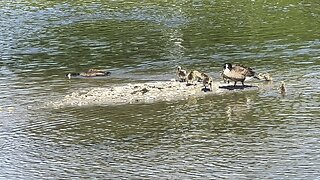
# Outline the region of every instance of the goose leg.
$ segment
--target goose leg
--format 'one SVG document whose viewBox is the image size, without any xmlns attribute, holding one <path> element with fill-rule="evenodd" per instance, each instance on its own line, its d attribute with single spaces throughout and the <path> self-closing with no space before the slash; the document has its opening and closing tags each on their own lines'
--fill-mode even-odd
<svg viewBox="0 0 320 180">
<path fill-rule="evenodd" d="M 240 81 L 242 82 L 242 86 L 244 86 L 244 81 Z"/>
<path fill-rule="evenodd" d="M 235 81 L 234 86 L 236 86 L 237 81 Z"/>
</svg>

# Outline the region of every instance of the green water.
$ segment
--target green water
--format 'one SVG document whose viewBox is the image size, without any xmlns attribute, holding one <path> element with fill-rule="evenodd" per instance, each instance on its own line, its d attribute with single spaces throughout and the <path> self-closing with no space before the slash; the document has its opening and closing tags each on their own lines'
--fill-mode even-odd
<svg viewBox="0 0 320 180">
<path fill-rule="evenodd" d="M 135 2 L 119 1 L 94 2 L 90 1 L 6 1 L 0 1 L 0 80 L 0 179 L 73 179 L 78 178 L 127 179 L 317 179 L 320 175 L 319 137 L 320 131 L 320 90 L 319 86 L 320 56 L 320 3 L 316 1 L 192 1 L 139 1 Z M 73 92 L 94 87 L 103 87 L 117 84 L 139 82 L 143 80 L 167 80 L 175 78 L 175 66 L 180 65 L 188 69 L 197 69 L 211 74 L 217 81 L 221 81 L 219 74 L 225 62 L 240 63 L 252 67 L 258 72 L 269 72 L 275 80 L 270 83 L 259 83 L 265 87 L 260 90 L 213 95 L 177 101 L 115 106 L 95 105 L 91 106 L 55 108 L 45 107 L 45 103 L 60 99 Z M 112 77 L 103 79 L 66 79 L 64 75 L 69 72 L 80 72 L 92 68 L 106 69 L 112 72 Z M 277 89 L 280 81 L 286 81 L 287 95 L 281 96 Z"/>
</svg>

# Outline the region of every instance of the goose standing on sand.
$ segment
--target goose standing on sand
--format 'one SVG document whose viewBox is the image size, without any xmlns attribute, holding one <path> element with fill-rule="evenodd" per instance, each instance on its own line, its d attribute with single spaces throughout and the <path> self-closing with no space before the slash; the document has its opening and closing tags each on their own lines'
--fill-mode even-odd
<svg viewBox="0 0 320 180">
<path fill-rule="evenodd" d="M 181 66 L 177 66 L 176 74 L 178 77 L 180 82 L 185 82 L 187 78 L 187 71 L 182 69 L 182 67 Z"/>
<path fill-rule="evenodd" d="M 89 77 L 108 76 L 112 73 L 111 72 L 103 70 L 93 69 L 89 69 L 88 71 L 79 73 L 70 73 L 66 74 L 66 78 L 67 76 L 70 80 L 73 77 Z"/>
<path fill-rule="evenodd" d="M 201 73 L 201 74 L 203 81 L 202 80 L 205 89 L 207 89 L 207 85 L 208 87 L 209 85 L 210 91 L 213 91 L 213 78 L 208 75 L 204 73 Z"/>
<path fill-rule="evenodd" d="M 255 76 L 255 73 L 251 68 L 243 66 L 244 65 L 234 65 L 233 67 L 231 63 L 225 63 L 224 65 L 224 69 L 222 74 L 223 78 L 231 81 L 235 81 L 234 86 L 236 86 L 236 84 L 239 80 L 242 84 L 243 87 L 244 85 L 244 81 L 251 78 L 255 78 L 259 79 L 259 78 Z"/>
</svg>

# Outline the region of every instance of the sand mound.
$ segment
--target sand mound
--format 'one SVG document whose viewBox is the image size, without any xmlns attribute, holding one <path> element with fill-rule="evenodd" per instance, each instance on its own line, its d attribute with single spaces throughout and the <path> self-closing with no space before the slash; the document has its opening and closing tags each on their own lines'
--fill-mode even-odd
<svg viewBox="0 0 320 180">
<path fill-rule="evenodd" d="M 223 93 L 224 92 L 236 89 L 243 89 L 242 87 L 236 88 L 231 88 L 234 86 L 224 86 L 218 82 L 213 83 L 213 90 L 211 91 L 206 90 L 202 84 L 203 83 L 198 83 L 195 85 L 188 85 L 184 82 L 170 81 L 158 81 L 156 82 L 151 82 L 130 84 L 122 84 L 104 87 L 83 89 L 73 92 L 56 101 L 49 102 L 48 105 L 55 108 L 59 108 L 69 106 L 103 105 L 118 105 L 125 104 L 146 103 L 150 103 L 160 101 L 170 101 L 181 100 L 186 99 L 190 97 L 199 97 L 211 94 Z M 253 86 L 246 86 L 245 89 L 257 89 L 255 88 L 249 88 Z"/>
</svg>

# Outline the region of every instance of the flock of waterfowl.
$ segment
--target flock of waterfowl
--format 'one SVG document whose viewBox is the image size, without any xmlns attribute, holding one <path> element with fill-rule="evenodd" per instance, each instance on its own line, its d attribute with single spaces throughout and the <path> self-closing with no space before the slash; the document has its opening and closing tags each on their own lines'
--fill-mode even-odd
<svg viewBox="0 0 320 180">
<path fill-rule="evenodd" d="M 220 74 L 224 82 L 229 84 L 232 80 L 234 83 L 234 88 L 238 82 L 242 82 L 242 87 L 245 87 L 244 82 L 249 79 L 255 78 L 259 80 L 272 81 L 272 78 L 269 73 L 261 73 L 257 74 L 252 68 L 237 64 L 233 65 L 230 63 L 224 63 L 223 70 Z M 204 89 L 212 91 L 213 85 L 213 78 L 207 74 L 203 72 L 196 70 L 192 70 L 188 71 L 184 69 L 183 70 L 181 66 L 177 66 L 176 70 L 176 74 L 180 82 L 186 82 L 187 85 L 194 85 L 198 82 L 202 82 Z M 69 73 L 65 75 L 69 79 L 77 77 L 95 77 L 110 76 L 111 72 L 103 70 L 93 69 L 89 69 L 88 71 L 79 73 Z M 286 93 L 285 83 L 282 81 L 279 88 L 280 93 L 283 95 Z"/>
<path fill-rule="evenodd" d="M 213 78 L 208 75 L 209 74 L 203 73 L 198 72 L 200 71 L 195 70 L 191 70 L 189 73 L 180 66 L 178 66 L 177 69 L 176 74 L 178 77 L 180 82 L 187 82 L 187 85 L 190 85 L 195 83 L 196 82 L 200 82 L 202 81 L 205 88 L 207 88 L 208 85 L 211 91 L 212 90 Z"/>
<path fill-rule="evenodd" d="M 220 74 L 224 82 L 229 84 L 231 80 L 232 81 L 234 82 L 234 87 L 236 86 L 237 82 L 241 82 L 243 87 L 245 86 L 244 83 L 245 81 L 250 79 L 255 78 L 259 80 L 270 81 L 272 81 L 272 78 L 269 73 L 262 73 L 256 74 L 256 73 L 252 68 L 244 66 L 239 64 L 233 65 L 230 63 L 225 63 L 223 67 L 223 71 Z M 188 71 L 181 68 L 183 67 L 179 66 L 178 65 L 176 72 L 176 73 L 178 77 L 181 82 L 187 82 L 187 85 L 194 84 L 195 81 L 204 83 L 203 84 L 205 89 L 210 88 L 209 90 L 212 91 L 213 78 L 208 75 L 209 74 L 198 72 L 200 71 L 194 70 Z M 285 94 L 286 90 L 284 82 L 282 81 L 280 85 L 279 90 L 281 94 Z"/>
<path fill-rule="evenodd" d="M 241 82 L 243 87 L 245 86 L 244 83 L 247 79 L 255 78 L 259 80 L 270 81 L 272 81 L 272 76 L 268 73 L 262 73 L 256 74 L 256 73 L 252 68 L 239 64 L 232 65 L 231 63 L 225 63 L 223 67 L 223 70 L 220 74 L 224 82 L 229 84 L 231 80 L 232 81 L 234 82 L 234 87 L 236 86 L 237 82 Z M 213 83 L 213 78 L 208 75 L 209 74 L 204 73 L 200 73 L 200 72 L 196 70 L 191 70 L 189 73 L 180 66 L 179 67 L 178 65 L 176 74 L 181 82 L 187 82 L 187 85 L 194 84 L 195 81 L 200 82 L 202 82 L 205 89 L 209 86 L 209 90 L 212 91 Z M 281 95 L 285 95 L 286 91 L 285 83 L 282 81 L 280 84 L 279 91 Z"/>
</svg>

